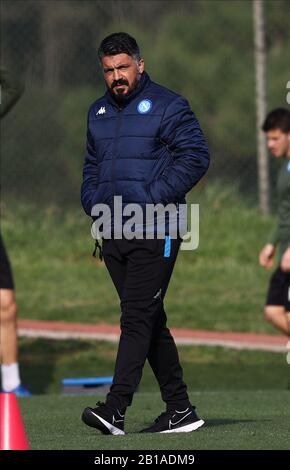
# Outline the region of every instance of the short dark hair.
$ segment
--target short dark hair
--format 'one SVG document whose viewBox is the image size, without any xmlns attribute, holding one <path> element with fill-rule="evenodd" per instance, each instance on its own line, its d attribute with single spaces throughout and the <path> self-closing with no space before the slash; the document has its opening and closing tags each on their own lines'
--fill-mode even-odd
<svg viewBox="0 0 290 470">
<path fill-rule="evenodd" d="M 140 53 L 139 47 L 135 39 L 127 33 L 123 32 L 119 32 L 111 34 L 103 39 L 98 49 L 98 56 L 100 61 L 104 56 L 111 55 L 115 55 L 125 53 L 133 57 L 138 60 L 141 58 Z"/>
<path fill-rule="evenodd" d="M 262 127 L 263 132 L 267 132 L 274 129 L 279 129 L 283 132 L 286 133 L 290 132 L 290 112 L 288 109 L 284 108 L 277 108 L 273 110 L 267 115 Z"/>
</svg>

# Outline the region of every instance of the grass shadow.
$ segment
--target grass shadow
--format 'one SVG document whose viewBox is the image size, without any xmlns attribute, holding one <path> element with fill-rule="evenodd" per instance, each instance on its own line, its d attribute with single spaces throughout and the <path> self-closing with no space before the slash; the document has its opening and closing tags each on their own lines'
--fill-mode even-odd
<svg viewBox="0 0 290 470">
<path fill-rule="evenodd" d="M 208 419 L 210 420 L 205 420 L 205 424 L 204 427 L 211 427 L 227 425 L 231 424 L 246 423 L 252 423 L 257 421 L 258 420 L 250 419 Z M 259 420 L 259 422 L 264 421 L 270 421 L 270 419 L 266 419 L 262 420 Z"/>
</svg>

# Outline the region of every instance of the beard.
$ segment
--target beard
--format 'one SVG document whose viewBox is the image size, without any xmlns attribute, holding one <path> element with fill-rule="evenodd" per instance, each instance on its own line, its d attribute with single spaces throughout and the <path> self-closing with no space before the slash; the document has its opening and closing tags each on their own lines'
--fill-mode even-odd
<svg viewBox="0 0 290 470">
<path fill-rule="evenodd" d="M 129 86 L 129 82 L 127 80 L 123 79 L 117 80 L 112 83 L 111 87 L 108 88 L 109 91 L 111 95 L 118 104 L 124 104 L 128 101 L 135 90 L 138 86 L 141 76 L 141 74 L 138 74 L 134 82 L 133 82 L 131 86 Z M 124 85 L 128 87 L 128 91 L 125 93 L 123 88 L 118 88 L 115 93 L 114 88 L 118 85 Z"/>
</svg>

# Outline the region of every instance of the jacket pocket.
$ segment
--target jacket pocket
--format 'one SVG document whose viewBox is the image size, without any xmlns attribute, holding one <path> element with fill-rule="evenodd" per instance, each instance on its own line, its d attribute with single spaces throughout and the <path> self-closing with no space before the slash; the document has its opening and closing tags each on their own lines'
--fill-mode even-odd
<svg viewBox="0 0 290 470">
<path fill-rule="evenodd" d="M 147 180 L 144 185 L 145 191 L 148 197 L 148 199 L 151 204 L 155 204 L 156 202 L 153 198 L 150 190 L 150 186 L 153 181 L 157 179 L 164 173 L 165 169 L 169 167 L 173 162 L 173 155 L 167 149 L 167 155 L 162 159 L 158 159 L 155 165 L 154 166 L 149 178 Z"/>
<path fill-rule="evenodd" d="M 173 156 L 171 152 L 166 148 L 163 148 L 163 155 L 158 157 L 151 170 L 150 177 L 146 180 L 146 184 L 150 184 L 153 180 L 158 178 L 163 173 L 165 169 L 173 163 Z"/>
</svg>

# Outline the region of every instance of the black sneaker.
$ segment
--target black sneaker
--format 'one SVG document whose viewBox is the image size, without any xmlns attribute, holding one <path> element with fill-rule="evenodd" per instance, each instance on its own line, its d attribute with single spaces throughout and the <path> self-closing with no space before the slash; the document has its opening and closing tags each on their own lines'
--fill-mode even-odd
<svg viewBox="0 0 290 470">
<path fill-rule="evenodd" d="M 203 420 L 199 419 L 195 412 L 195 407 L 190 406 L 183 410 L 169 410 L 163 413 L 155 420 L 154 424 L 147 428 L 141 430 L 141 433 L 152 433 L 156 432 L 161 433 L 187 432 L 191 432 L 196 430 L 204 424 Z"/>
<path fill-rule="evenodd" d="M 87 425 L 95 428 L 99 430 L 104 434 L 121 435 L 125 435 L 124 428 L 124 424 L 125 410 L 112 410 L 107 406 L 103 403 L 99 402 L 97 403 L 98 407 L 96 408 L 85 408 L 82 414 L 82 421 Z"/>
</svg>

